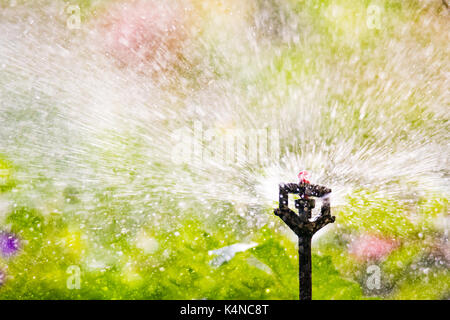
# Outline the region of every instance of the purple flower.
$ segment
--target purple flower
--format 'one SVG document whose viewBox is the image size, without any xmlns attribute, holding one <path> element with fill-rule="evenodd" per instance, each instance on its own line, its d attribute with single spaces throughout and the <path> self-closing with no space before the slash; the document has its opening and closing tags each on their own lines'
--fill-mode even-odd
<svg viewBox="0 0 450 320">
<path fill-rule="evenodd" d="M 13 255 L 16 254 L 20 247 L 20 242 L 19 238 L 15 235 L 11 233 L 7 232 L 2 232 L 4 233 L 0 233 L 0 253 L 5 256 L 8 257 Z"/>
</svg>

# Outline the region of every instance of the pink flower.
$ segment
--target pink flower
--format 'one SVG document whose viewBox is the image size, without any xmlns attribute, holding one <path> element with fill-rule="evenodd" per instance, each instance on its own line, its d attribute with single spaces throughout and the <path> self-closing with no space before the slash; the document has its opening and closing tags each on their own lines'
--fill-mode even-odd
<svg viewBox="0 0 450 320">
<path fill-rule="evenodd" d="M 374 235 L 363 235 L 351 242 L 349 249 L 349 253 L 354 256 L 357 260 L 362 261 L 368 261 L 379 260 L 387 256 L 391 252 L 398 246 L 398 242 L 390 239 L 384 238 Z"/>
<path fill-rule="evenodd" d="M 6 279 L 6 273 L 0 269 L 0 287 L 5 283 Z"/>
<path fill-rule="evenodd" d="M 183 27 L 181 10 L 176 7 L 169 5 L 166 1 L 144 0 L 135 0 L 127 2 L 120 2 L 110 5 L 106 11 L 98 17 L 96 28 L 100 37 L 98 39 L 106 52 L 117 59 L 123 64 L 129 66 L 135 66 L 147 62 L 155 62 L 163 64 L 170 60 L 174 57 L 183 37 Z"/>
</svg>

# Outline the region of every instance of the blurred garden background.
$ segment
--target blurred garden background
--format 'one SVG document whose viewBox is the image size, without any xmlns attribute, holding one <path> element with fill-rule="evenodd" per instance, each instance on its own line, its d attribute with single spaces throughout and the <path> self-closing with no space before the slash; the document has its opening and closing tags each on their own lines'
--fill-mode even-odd
<svg viewBox="0 0 450 320">
<path fill-rule="evenodd" d="M 446 1 L 328 0 L 319 1 L 299 0 L 120 0 L 40 1 L 0 0 L 0 299 L 298 299 L 298 262 L 296 237 L 272 211 L 278 204 L 278 182 L 296 182 L 299 170 L 309 170 L 312 182 L 332 188 L 331 205 L 336 222 L 320 231 L 313 240 L 313 299 L 450 299 L 449 189 L 450 39 L 450 12 Z M 269 133 L 269 145 L 279 150 L 265 159 L 225 161 L 222 141 L 232 132 L 250 132 Z M 219 152 L 213 160 L 205 156 L 213 145 Z M 206 132 L 213 132 L 216 140 L 205 142 Z M 200 124 L 205 131 L 199 137 L 195 131 Z M 260 139 L 257 147 L 268 148 Z M 243 150 L 250 152 L 251 142 Z"/>
</svg>

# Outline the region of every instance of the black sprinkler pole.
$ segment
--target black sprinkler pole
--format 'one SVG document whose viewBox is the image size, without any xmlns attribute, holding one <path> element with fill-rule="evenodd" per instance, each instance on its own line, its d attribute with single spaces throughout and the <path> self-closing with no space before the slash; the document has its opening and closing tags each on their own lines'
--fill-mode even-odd
<svg viewBox="0 0 450 320">
<path fill-rule="evenodd" d="M 311 236 L 306 235 L 298 238 L 299 267 L 299 300 L 312 300 L 312 272 L 311 249 Z"/>
<path fill-rule="evenodd" d="M 293 183 L 279 184 L 279 208 L 274 210 L 275 215 L 279 216 L 296 234 L 298 238 L 299 266 L 299 296 L 300 300 L 312 300 L 312 283 L 311 244 L 312 236 L 319 230 L 326 225 L 335 221 L 335 217 L 330 215 L 330 203 L 327 195 L 331 193 L 331 189 L 321 186 L 303 182 L 297 184 Z M 316 197 L 323 198 L 323 202 L 321 210 L 321 214 L 315 221 L 310 221 L 311 217 L 311 212 L 315 205 L 315 200 L 309 197 Z M 295 206 L 299 212 L 298 215 L 288 207 L 288 197 L 289 193 L 297 194 L 301 197 L 295 201 Z"/>
</svg>

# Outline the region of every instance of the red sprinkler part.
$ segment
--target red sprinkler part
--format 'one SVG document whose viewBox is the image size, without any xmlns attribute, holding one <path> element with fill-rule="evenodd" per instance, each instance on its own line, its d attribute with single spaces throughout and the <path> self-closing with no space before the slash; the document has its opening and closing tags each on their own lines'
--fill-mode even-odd
<svg viewBox="0 0 450 320">
<path fill-rule="evenodd" d="M 302 171 L 298 174 L 299 182 L 299 183 L 303 183 L 310 184 L 310 181 L 308 180 L 310 176 L 308 172 L 306 171 Z"/>
</svg>

